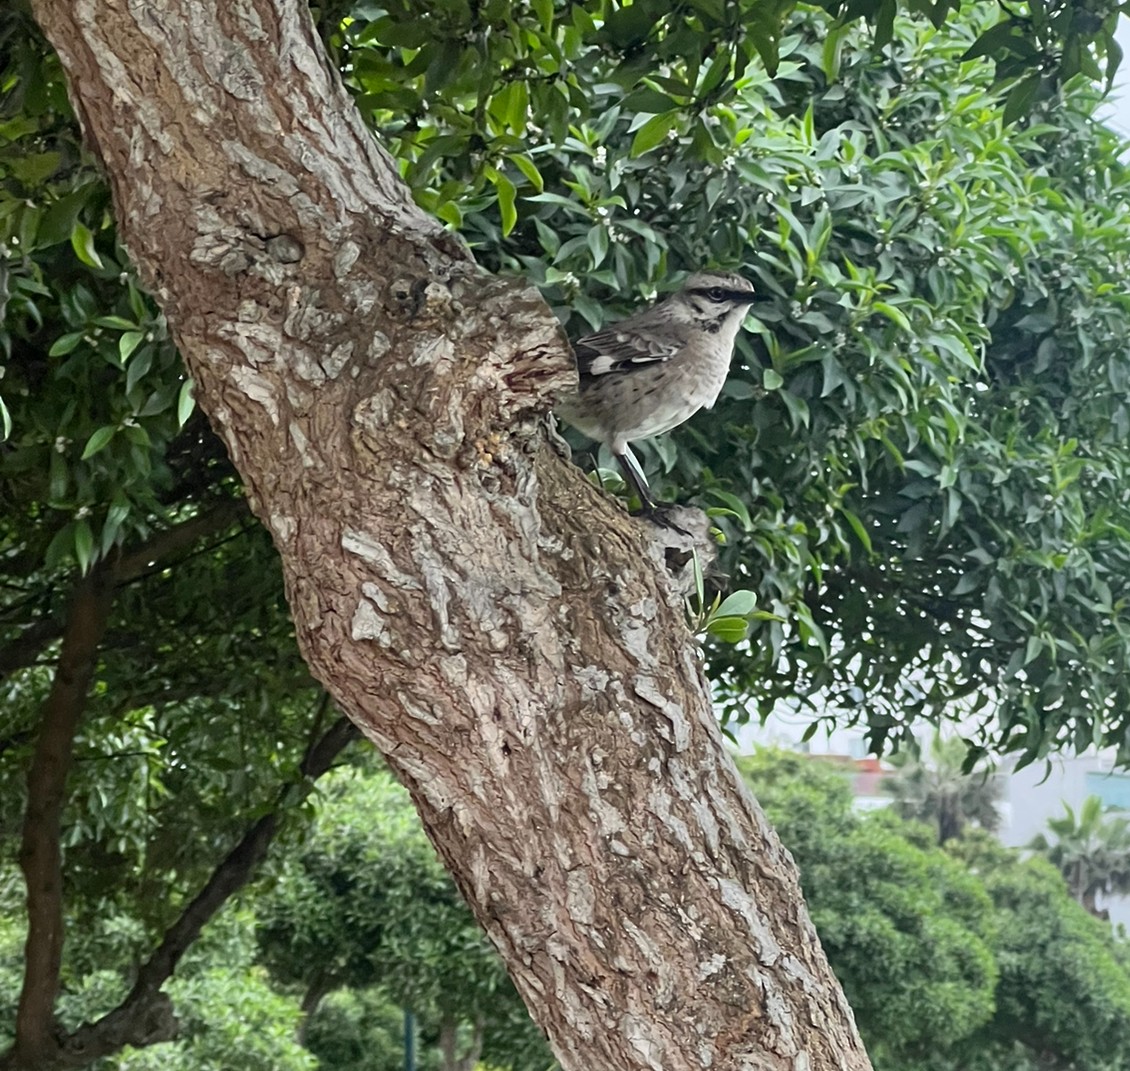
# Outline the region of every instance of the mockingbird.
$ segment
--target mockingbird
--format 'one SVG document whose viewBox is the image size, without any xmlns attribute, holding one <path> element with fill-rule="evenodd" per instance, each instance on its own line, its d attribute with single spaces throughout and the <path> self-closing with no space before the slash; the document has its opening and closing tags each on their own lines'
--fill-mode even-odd
<svg viewBox="0 0 1130 1071">
<path fill-rule="evenodd" d="M 608 446 L 646 509 L 656 509 L 643 472 L 628 444 L 672 430 L 703 408 L 712 407 L 728 374 L 735 339 L 749 306 L 756 300 L 752 284 L 738 274 L 709 271 L 691 275 L 681 290 L 615 324 L 578 340 L 573 346 L 579 373 L 579 391 L 560 400 L 555 412 L 587 436 Z"/>
</svg>

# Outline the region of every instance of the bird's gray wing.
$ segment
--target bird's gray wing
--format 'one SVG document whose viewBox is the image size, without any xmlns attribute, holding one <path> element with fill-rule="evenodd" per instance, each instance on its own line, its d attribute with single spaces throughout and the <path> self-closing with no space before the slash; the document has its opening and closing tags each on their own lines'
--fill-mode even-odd
<svg viewBox="0 0 1130 1071">
<path fill-rule="evenodd" d="M 667 332 L 661 337 L 651 332 L 621 330 L 613 326 L 582 338 L 573 345 L 581 380 L 617 372 L 627 372 L 633 369 L 669 360 L 682 349 L 684 342 L 680 332 Z"/>
</svg>

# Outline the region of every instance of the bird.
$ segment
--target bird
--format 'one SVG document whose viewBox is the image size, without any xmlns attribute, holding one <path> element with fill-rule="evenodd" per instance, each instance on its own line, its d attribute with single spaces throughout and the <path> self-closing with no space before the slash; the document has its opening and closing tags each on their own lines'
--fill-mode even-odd
<svg viewBox="0 0 1130 1071">
<path fill-rule="evenodd" d="M 630 443 L 664 433 L 681 425 L 700 410 L 712 408 L 727 377 L 737 333 L 757 296 L 752 283 L 737 273 L 704 270 L 690 275 L 682 288 L 656 303 L 573 343 L 579 379 L 578 391 L 559 400 L 554 412 L 586 436 L 608 447 L 647 512 L 657 509 L 642 469 L 630 448 Z"/>
</svg>

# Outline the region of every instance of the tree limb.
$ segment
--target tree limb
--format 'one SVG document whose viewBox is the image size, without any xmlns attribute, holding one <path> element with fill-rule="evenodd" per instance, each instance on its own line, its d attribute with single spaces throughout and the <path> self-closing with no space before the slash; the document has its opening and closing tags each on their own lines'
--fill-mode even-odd
<svg viewBox="0 0 1130 1071">
<path fill-rule="evenodd" d="M 142 543 L 123 550 L 117 558 L 108 559 L 102 568 L 114 587 L 138 580 L 150 569 L 170 557 L 187 549 L 204 536 L 223 530 L 240 517 L 247 515 L 246 502 L 233 498 L 223 500 L 172 527 L 156 531 Z M 49 616 L 40 618 L 28 626 L 14 639 L 0 648 L 0 680 L 14 672 L 34 664 L 45 649 L 62 635 L 65 625 L 63 618 Z"/>
<path fill-rule="evenodd" d="M 230 498 L 221 500 L 173 526 L 153 533 L 143 544 L 123 550 L 114 565 L 114 578 L 117 585 L 126 584 L 142 576 L 155 566 L 164 563 L 170 557 L 189 549 L 203 537 L 225 530 L 238 519 L 249 514 L 244 499 Z"/>
<path fill-rule="evenodd" d="M 198 937 L 203 927 L 248 880 L 265 856 L 284 812 L 294 805 L 294 785 L 280 790 L 275 809 L 254 822 L 237 844 L 215 868 L 206 883 L 167 930 L 158 946 L 139 970 L 133 986 L 119 1005 L 94 1023 L 84 1024 L 67 1037 L 58 1037 L 38 1055 L 36 1065 L 27 1064 L 22 1053 L 12 1050 L 3 1066 L 17 1068 L 34 1065 L 38 1071 L 82 1067 L 117 1052 L 127 1044 L 139 1047 L 175 1038 L 178 1027 L 169 998 L 160 989 L 173 974 L 182 955 Z M 314 781 L 328 771 L 341 751 L 360 734 L 352 723 L 341 716 L 322 734 L 311 743 L 299 767 L 304 779 L 302 795 L 309 791 Z"/>
<path fill-rule="evenodd" d="M 62 856 L 60 834 L 67 776 L 72 763 L 74 738 L 84 710 L 101 639 L 105 631 L 112 601 L 113 583 L 106 569 L 96 568 L 78 583 L 66 620 L 60 654 L 50 693 L 45 701 L 36 746 L 27 777 L 27 804 L 18 859 L 26 881 L 28 922 L 23 983 L 19 1001 L 13 1055 L 18 1064 L 34 1067 L 46 1060 L 56 1049 L 55 1001 L 58 990 L 64 937 Z"/>
<path fill-rule="evenodd" d="M 0 648 L 0 681 L 14 672 L 34 664 L 43 650 L 62 635 L 65 623 L 59 618 L 52 616 L 44 616 L 29 625 L 14 639 Z"/>
</svg>

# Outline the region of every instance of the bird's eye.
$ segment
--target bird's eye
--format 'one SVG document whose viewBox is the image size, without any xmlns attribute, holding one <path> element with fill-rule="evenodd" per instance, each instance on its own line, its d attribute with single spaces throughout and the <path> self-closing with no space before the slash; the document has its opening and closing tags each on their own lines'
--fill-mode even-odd
<svg viewBox="0 0 1130 1071">
<path fill-rule="evenodd" d="M 720 303 L 726 301 L 726 293 L 721 287 L 715 287 L 708 290 L 708 295 L 712 301 Z"/>
</svg>

